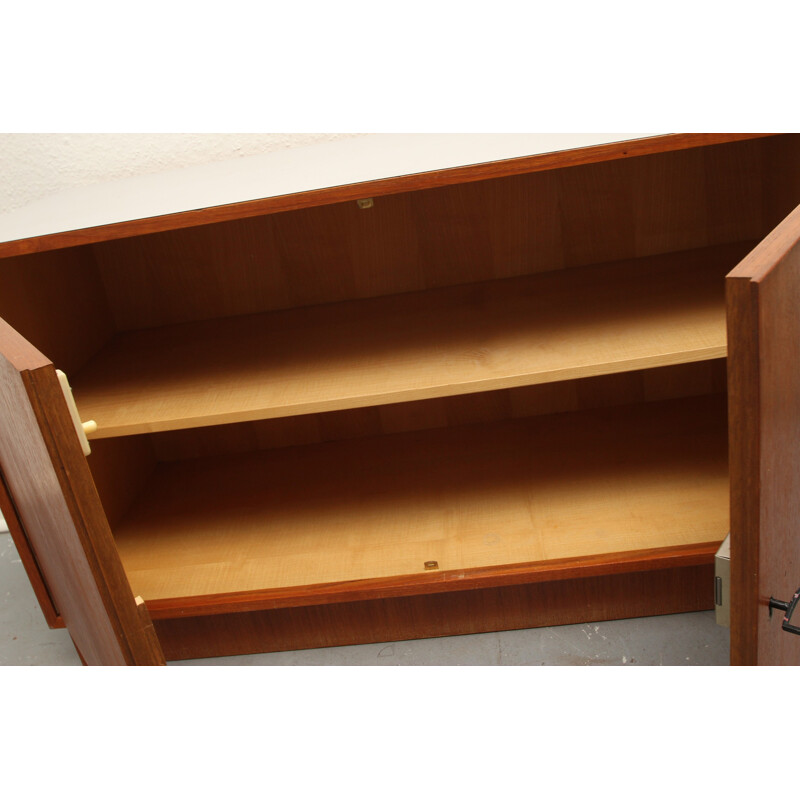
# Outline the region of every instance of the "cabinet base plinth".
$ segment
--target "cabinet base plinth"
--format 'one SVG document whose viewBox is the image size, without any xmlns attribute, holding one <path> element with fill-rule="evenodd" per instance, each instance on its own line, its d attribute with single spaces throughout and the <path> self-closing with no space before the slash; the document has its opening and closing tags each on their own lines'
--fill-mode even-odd
<svg viewBox="0 0 800 800">
<path fill-rule="evenodd" d="M 714 609 L 714 567 L 711 563 L 698 566 L 436 594 L 195 617 L 154 620 L 167 661 L 407 640 L 571 624 Z"/>
</svg>

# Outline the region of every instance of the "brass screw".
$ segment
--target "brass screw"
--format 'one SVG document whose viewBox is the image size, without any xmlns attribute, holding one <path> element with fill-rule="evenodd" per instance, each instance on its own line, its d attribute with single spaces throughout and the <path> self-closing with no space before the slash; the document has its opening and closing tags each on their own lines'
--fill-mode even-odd
<svg viewBox="0 0 800 800">
<path fill-rule="evenodd" d="M 372 208 L 374 204 L 374 198 L 366 198 L 364 199 L 358 199 L 357 202 L 358 207 L 362 210 Z"/>
</svg>

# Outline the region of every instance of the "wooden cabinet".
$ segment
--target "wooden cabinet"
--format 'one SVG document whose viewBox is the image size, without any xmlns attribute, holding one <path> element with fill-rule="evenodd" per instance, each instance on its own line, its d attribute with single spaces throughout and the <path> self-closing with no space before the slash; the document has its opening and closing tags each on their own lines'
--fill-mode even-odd
<svg viewBox="0 0 800 800">
<path fill-rule="evenodd" d="M 800 663 L 799 643 L 768 616 L 769 593 L 791 596 L 800 580 L 796 522 L 800 503 L 800 249 L 800 135 L 682 134 L 649 137 L 375 136 L 95 187 L 0 220 L 0 502 L 49 624 L 65 624 L 86 663 L 132 663 L 531 627 L 713 608 L 713 554 L 730 529 L 733 577 L 733 663 Z M 55 371 L 68 374 L 81 420 L 95 422 L 86 457 Z"/>
</svg>

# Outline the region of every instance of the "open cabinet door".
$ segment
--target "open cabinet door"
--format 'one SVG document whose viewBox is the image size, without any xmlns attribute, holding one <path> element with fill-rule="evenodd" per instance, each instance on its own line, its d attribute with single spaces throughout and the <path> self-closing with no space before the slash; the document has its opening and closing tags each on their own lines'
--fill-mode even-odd
<svg viewBox="0 0 800 800">
<path fill-rule="evenodd" d="M 769 612 L 770 598 L 789 602 L 800 585 L 800 207 L 796 209 L 727 276 L 728 328 L 728 373 L 730 424 L 731 527 L 731 663 L 735 665 L 800 665 L 800 636 L 783 629 L 784 611 Z M 790 623 L 800 625 L 800 609 Z"/>
<path fill-rule="evenodd" d="M 0 319 L 0 471 L 21 532 L 25 536 L 34 562 L 45 581 L 54 609 L 64 621 L 84 663 L 91 665 L 164 664 L 164 657 L 143 605 L 137 604 L 125 574 L 53 364 L 7 324 Z"/>
</svg>

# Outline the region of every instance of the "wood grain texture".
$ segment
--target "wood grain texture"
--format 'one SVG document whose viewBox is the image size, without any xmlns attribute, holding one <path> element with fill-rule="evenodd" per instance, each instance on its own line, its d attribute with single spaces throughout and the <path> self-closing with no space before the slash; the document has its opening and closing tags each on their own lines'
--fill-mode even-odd
<svg viewBox="0 0 800 800">
<path fill-rule="evenodd" d="M 765 175 L 769 191 L 765 191 L 762 199 L 764 204 L 763 215 L 766 232 L 770 231 L 782 222 L 800 202 L 800 134 L 773 137 L 765 148 L 763 158 Z"/>
<path fill-rule="evenodd" d="M 727 316 L 729 349 L 728 368 L 729 435 L 729 461 L 731 489 L 731 532 L 730 539 L 731 561 L 731 665 L 756 665 L 758 661 L 758 617 L 767 610 L 759 601 L 758 579 L 759 571 L 760 445 L 760 426 L 756 409 L 760 407 L 758 306 L 750 279 L 728 277 L 727 282 Z"/>
<path fill-rule="evenodd" d="M 0 257 L 24 254 L 219 222 L 334 203 L 478 181 L 494 178 L 613 160 L 622 160 L 647 155 L 760 138 L 771 135 L 726 133 L 708 134 L 672 134 L 575 149 L 365 182 L 279 196 L 105 225 L 79 230 L 0 243 Z"/>
<path fill-rule="evenodd" d="M 153 646 L 145 642 L 133 598 L 96 493 L 52 364 L 0 319 L 0 466 L 19 518 L 54 603 L 87 663 L 107 665 L 149 663 Z"/>
<path fill-rule="evenodd" d="M 57 610 L 50 595 L 32 550 L 23 530 L 4 480 L 0 473 L 0 510 L 8 528 L 46 622 L 50 628 L 64 628 L 64 623 Z"/>
<path fill-rule="evenodd" d="M 103 450 L 115 453 L 109 457 L 125 462 L 128 458 L 123 446 L 128 440 L 146 438 L 157 461 L 171 461 L 248 452 L 369 436 L 491 422 L 550 414 L 726 392 L 726 362 L 725 358 L 712 360 L 510 389 L 316 414 L 164 432 L 148 435 L 95 440 L 93 454 L 89 460 L 98 487 L 107 480 L 103 465 L 93 456 Z"/>
<path fill-rule="evenodd" d="M 800 540 L 797 527 L 800 516 L 800 320 L 800 210 L 799 206 L 731 272 L 728 281 L 730 359 L 729 386 L 731 417 L 731 632 L 732 664 L 800 664 L 800 638 L 781 631 L 779 613 L 769 620 L 768 603 L 771 596 L 787 601 L 800 584 Z"/>
<path fill-rule="evenodd" d="M 150 602 L 154 600 L 412 575 L 424 571 L 424 562 L 435 559 L 444 572 L 720 542 L 728 531 L 728 489 L 724 395 L 365 439 L 351 440 L 223 458 L 160 464 L 142 495 L 113 532 L 133 590 Z"/>
<path fill-rule="evenodd" d="M 109 523 L 113 527 L 125 514 L 133 501 L 141 492 L 156 466 L 156 460 L 152 444 L 144 437 L 123 437 L 111 440 L 99 440 L 92 443 L 92 451 L 88 458 L 88 462 L 95 485 Z"/>
<path fill-rule="evenodd" d="M 166 662 L 163 653 L 155 628 L 145 603 L 141 597 L 137 596 L 135 600 L 137 611 L 142 628 L 144 637 L 149 646 L 149 658 L 147 662 L 147 666 L 165 666 Z"/>
<path fill-rule="evenodd" d="M 97 421 L 93 439 L 362 407 L 557 381 L 718 358 L 726 354 L 723 274 L 750 245 L 730 245 L 612 264 L 415 293 L 136 332 L 120 336 L 71 380 L 81 417 Z"/>
<path fill-rule="evenodd" d="M 153 619 L 169 619 L 341 603 L 516 585 L 590 578 L 601 576 L 693 567 L 711 563 L 720 544 L 716 542 L 704 543 L 574 558 L 446 571 L 436 570 L 390 578 L 368 579 L 243 592 L 221 593 L 211 595 L 151 600 L 148 609 Z"/>
<path fill-rule="evenodd" d="M 114 332 L 113 322 L 91 248 L 71 248 L 60 251 L 0 260 L 0 316 L 29 342 L 70 376 L 76 372 L 109 341 Z"/>
<path fill-rule="evenodd" d="M 646 256 L 760 238 L 768 231 L 762 221 L 762 197 L 779 177 L 764 168 L 764 151 L 772 138 L 645 156 L 640 158 L 532 173 L 382 197 L 367 212 L 348 202 L 98 244 L 93 247 L 118 330 L 127 330 L 413 291 Z"/>
<path fill-rule="evenodd" d="M 52 366 L 20 338 L 0 328 L 0 461 L 45 578 L 86 663 L 162 663 L 143 604 L 135 605 L 127 577 L 147 600 L 170 658 L 461 633 L 712 607 L 711 555 L 728 528 L 724 406 L 714 399 L 673 400 L 718 385 L 725 340 L 721 277 L 755 239 L 797 192 L 798 136 L 682 135 L 314 191 L 0 245 L 0 313 L 7 304 L 23 332 L 73 373 L 118 329 L 135 331 L 112 343 L 139 342 L 138 361 L 112 364 L 98 382 L 100 403 L 133 410 L 140 400 L 151 404 L 141 431 L 157 430 L 149 417 L 191 425 L 248 420 L 221 428 L 188 430 L 177 445 L 144 435 L 98 440 L 90 462 L 125 560 L 126 574 L 51 377 Z M 787 520 L 798 512 L 796 478 L 774 478 L 796 455 L 797 381 L 782 382 L 796 327 L 781 321 L 797 307 L 797 269 L 774 271 L 789 262 L 786 237 L 768 241 L 731 280 L 731 324 L 739 330 L 739 370 L 730 378 L 737 485 L 757 490 L 730 511 L 791 545 Z M 742 625 L 757 638 L 769 558 L 748 532 L 739 579 L 760 606 Z M 549 412 L 672 397 L 657 412 L 619 408 L 546 418 Z M 541 327 L 550 314 L 553 340 L 569 343 L 568 351 L 546 352 Z M 549 366 L 522 366 L 535 342 Z M 299 394 L 293 398 L 277 378 L 293 371 Z M 367 193 L 377 199 L 372 211 L 359 211 L 352 201 Z M 246 406 L 264 386 L 276 399 Z M 760 370 L 756 393 L 744 383 L 752 369 Z M 169 399 L 148 391 L 166 378 Z M 443 565 L 438 575 L 421 570 L 430 558 Z M 542 288 L 561 281 L 567 288 L 548 297 Z M 209 461 L 153 463 L 207 454 Z M 265 354 L 272 359 L 268 381 L 259 373 Z M 629 265 L 585 266 L 636 257 Z M 781 313 L 770 323 L 759 302 Z M 81 406 L 81 375 L 70 374 Z M 764 418 L 746 418 L 760 402 Z M 81 242 L 89 247 L 48 252 Z"/>
<path fill-rule="evenodd" d="M 167 659 L 175 660 L 404 640 L 568 624 L 713 609 L 713 563 L 689 567 L 464 591 L 241 613 L 153 620 Z"/>
</svg>

